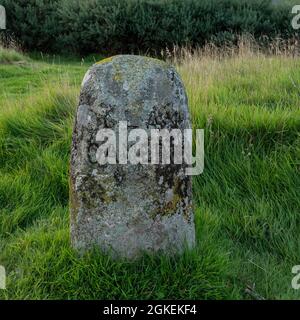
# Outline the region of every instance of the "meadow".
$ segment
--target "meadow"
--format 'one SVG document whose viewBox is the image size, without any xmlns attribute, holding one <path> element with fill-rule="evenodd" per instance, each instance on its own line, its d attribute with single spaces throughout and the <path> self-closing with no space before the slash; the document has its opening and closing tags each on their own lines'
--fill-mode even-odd
<svg viewBox="0 0 300 320">
<path fill-rule="evenodd" d="M 5 266 L 7 273 L 7 290 L 0 290 L 0 299 L 296 299 L 300 299 L 300 291 L 291 289 L 292 267 L 300 263 L 300 133 L 300 59 L 287 54 L 267 55 L 247 49 L 223 56 L 209 52 L 184 53 L 181 58 L 173 60 L 186 86 L 194 128 L 205 128 L 205 169 L 201 176 L 194 177 L 193 190 L 196 219 L 197 243 L 196 248 L 177 257 L 145 256 L 136 261 L 115 260 L 95 250 L 80 258 L 70 247 L 69 224 L 69 161 L 72 130 L 81 80 L 90 65 L 102 57 L 95 55 L 85 60 L 37 55 L 26 56 L 13 50 L 0 49 L 0 265 Z"/>
</svg>

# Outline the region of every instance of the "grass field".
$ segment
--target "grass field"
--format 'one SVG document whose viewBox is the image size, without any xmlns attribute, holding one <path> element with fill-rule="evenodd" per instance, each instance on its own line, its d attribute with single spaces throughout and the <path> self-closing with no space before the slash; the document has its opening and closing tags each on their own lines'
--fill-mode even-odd
<svg viewBox="0 0 300 320">
<path fill-rule="evenodd" d="M 96 251 L 81 258 L 70 248 L 68 201 L 68 173 L 72 128 L 82 77 L 93 61 L 61 60 L 56 57 L 27 57 L 0 52 L 0 147 L 0 263 L 8 270 L 7 290 L 0 290 L 0 299 L 163 299 L 167 298 L 214 299 L 300 299 L 300 291 L 291 289 L 292 267 L 300 262 L 300 107 L 300 59 L 284 56 L 269 56 L 247 53 L 221 59 L 217 57 L 196 55 L 187 58 L 177 66 L 187 89 L 194 128 L 205 128 L 205 169 L 202 175 L 194 178 L 194 195 L 197 235 L 197 248 L 176 258 L 146 256 L 135 262 L 116 261 Z"/>
</svg>

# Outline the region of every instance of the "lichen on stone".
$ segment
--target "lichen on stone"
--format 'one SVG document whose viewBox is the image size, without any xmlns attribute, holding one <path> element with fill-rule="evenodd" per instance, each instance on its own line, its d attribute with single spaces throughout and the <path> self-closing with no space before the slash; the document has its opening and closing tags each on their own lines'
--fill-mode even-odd
<svg viewBox="0 0 300 320">
<path fill-rule="evenodd" d="M 159 60 L 146 57 L 126 55 L 118 55 L 101 61 L 90 68 L 81 90 L 77 115 L 73 134 L 70 187 L 71 197 L 71 237 L 73 246 L 84 251 L 96 245 L 105 251 L 113 251 L 116 256 L 135 257 L 143 251 L 172 253 L 181 252 L 186 242 L 191 248 L 195 242 L 195 231 L 192 206 L 191 178 L 182 175 L 184 165 L 140 165 L 122 164 L 100 166 L 96 160 L 96 154 L 99 144 L 95 138 L 100 128 L 110 128 L 117 131 L 119 121 L 127 121 L 129 130 L 135 128 L 146 129 L 183 129 L 191 127 L 185 90 L 181 80 L 174 68 Z"/>
<path fill-rule="evenodd" d="M 111 57 L 105 58 L 95 63 L 98 64 L 96 65 L 107 63 L 112 61 L 113 60 L 113 56 Z"/>
</svg>

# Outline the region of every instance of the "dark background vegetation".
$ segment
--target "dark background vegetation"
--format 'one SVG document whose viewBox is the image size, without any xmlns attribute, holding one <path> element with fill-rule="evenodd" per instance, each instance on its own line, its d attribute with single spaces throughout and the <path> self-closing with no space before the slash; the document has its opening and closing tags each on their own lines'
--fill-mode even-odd
<svg viewBox="0 0 300 320">
<path fill-rule="evenodd" d="M 239 35 L 249 33 L 260 41 L 276 37 L 287 39 L 295 36 L 295 32 L 291 26 L 291 5 L 285 2 L 281 2 L 275 5 L 271 0 L 139 0 L 88 0 L 84 1 L 72 0 L 5 0 L 1 3 L 6 7 L 7 12 L 8 26 L 7 34 L 17 39 L 25 50 L 32 51 L 40 51 L 52 53 L 67 53 L 86 54 L 98 52 L 117 52 L 121 53 L 146 52 L 156 52 L 164 48 L 175 45 L 182 46 L 201 46 L 208 42 L 212 42 L 218 45 L 226 43 L 234 43 Z"/>
</svg>

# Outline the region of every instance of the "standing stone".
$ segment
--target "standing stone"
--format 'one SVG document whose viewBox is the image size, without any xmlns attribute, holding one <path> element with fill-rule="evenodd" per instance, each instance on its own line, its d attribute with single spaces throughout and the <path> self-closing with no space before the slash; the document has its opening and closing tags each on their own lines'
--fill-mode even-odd
<svg viewBox="0 0 300 320">
<path fill-rule="evenodd" d="M 184 165 L 118 164 L 99 165 L 96 156 L 98 145 L 96 137 L 99 128 L 112 128 L 117 136 L 119 121 L 127 121 L 129 133 L 132 128 L 151 129 L 185 129 L 191 127 L 185 90 L 179 76 L 175 70 L 162 61 L 146 57 L 127 55 L 121 55 L 103 60 L 91 67 L 84 77 L 73 135 L 71 162 L 71 179 L 70 183 L 71 209 L 71 237 L 73 246 L 82 252 L 94 246 L 99 247 L 106 252 L 110 252 L 115 256 L 134 258 L 142 252 L 159 252 L 172 253 L 181 252 L 184 247 L 193 247 L 195 239 L 194 217 L 192 207 L 191 177 L 184 174 Z"/>
</svg>

